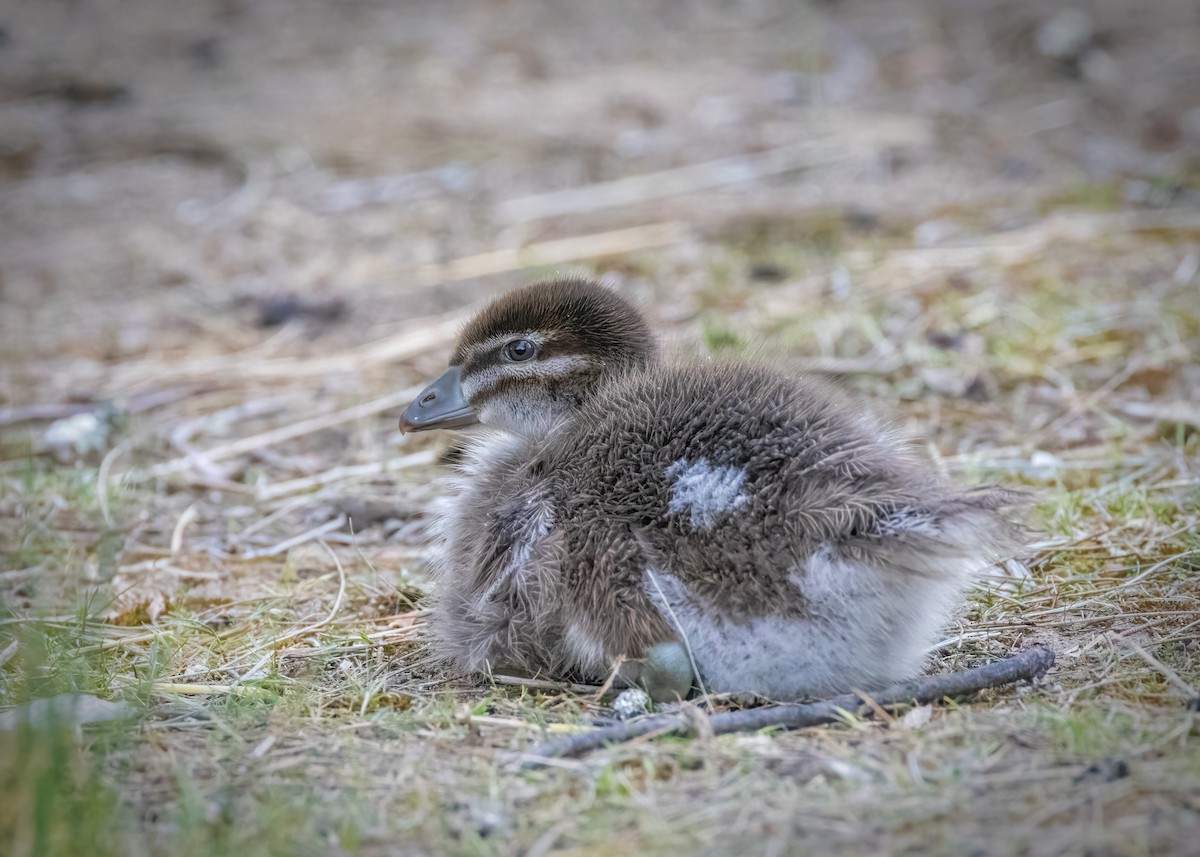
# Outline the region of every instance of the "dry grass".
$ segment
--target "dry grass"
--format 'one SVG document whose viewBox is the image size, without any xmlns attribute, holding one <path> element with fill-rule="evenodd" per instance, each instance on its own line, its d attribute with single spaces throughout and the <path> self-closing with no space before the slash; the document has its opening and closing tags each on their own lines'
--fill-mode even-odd
<svg viewBox="0 0 1200 857">
<path fill-rule="evenodd" d="M 0 838 L 13 854 L 106 853 L 860 853 L 1187 854 L 1200 824 L 1200 411 L 1200 183 L 1185 143 L 1165 153 L 1131 131 L 1182 88 L 1154 63 L 1169 61 L 1185 4 L 1164 3 L 1153 21 L 1111 21 L 1108 48 L 1128 78 L 1116 94 L 1014 50 L 1039 22 L 1039 4 L 988 5 L 992 51 L 973 50 L 973 25 L 950 10 L 912 3 L 906 42 L 868 2 L 773 19 L 765 5 L 724 28 L 717 8 L 700 3 L 681 43 L 654 41 L 662 11 L 629 10 L 629 27 L 601 29 L 583 7 L 526 44 L 527 5 L 460 18 L 363 2 L 342 17 L 315 3 L 295 11 L 288 45 L 268 40 L 285 13 L 277 9 L 134 14 L 110 51 L 43 8 L 14 15 L 0 75 L 6 200 L 0 208 L 4 309 L 0 334 L 0 708 L 59 693 L 126 702 L 126 719 L 78 728 L 70 711 L 44 729 L 0 730 Z M 445 438 L 398 436 L 397 407 L 443 363 L 456 327 L 477 300 L 563 264 L 610 277 L 643 303 L 676 349 L 753 351 L 836 375 L 892 412 L 950 475 L 1030 486 L 1038 497 L 1035 543 L 976 590 L 929 665 L 953 670 L 1041 642 L 1060 659 L 1045 682 L 802 732 L 643 741 L 530 771 L 519 763 L 537 741 L 609 714 L 595 688 L 436 674 L 421 662 L 422 518 L 437 489 Z M 51 424 L 87 413 L 94 449 L 48 449 Z M 1083 173 L 1084 154 L 1116 139 L 1141 157 Z M 991 101 L 988 109 L 928 106 L 951 84 Z M 259 325 L 285 291 L 309 303 L 278 328 Z M 129 103 L 74 103 L 102 82 L 130 84 Z M 871 82 L 854 84 L 857 44 L 877 59 Z M 414 79 L 436 98 L 391 97 Z M 29 90 L 51 68 L 59 89 Z"/>
</svg>

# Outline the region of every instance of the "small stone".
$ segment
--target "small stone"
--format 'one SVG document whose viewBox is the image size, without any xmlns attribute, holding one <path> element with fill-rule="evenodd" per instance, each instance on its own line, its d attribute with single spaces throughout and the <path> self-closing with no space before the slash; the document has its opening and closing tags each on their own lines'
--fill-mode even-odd
<svg viewBox="0 0 1200 857">
<path fill-rule="evenodd" d="M 845 761 L 834 758 L 825 758 L 821 764 L 822 771 L 829 779 L 850 782 L 860 782 L 867 779 L 867 773 L 860 768 Z"/>
<path fill-rule="evenodd" d="M 1110 53 L 1102 50 L 1094 49 L 1088 51 L 1080 61 L 1080 69 L 1084 78 L 1093 83 L 1097 84 L 1116 85 L 1121 79 L 1121 69 Z"/>
<path fill-rule="evenodd" d="M 1035 34 L 1036 47 L 1042 55 L 1056 59 L 1068 59 L 1078 57 L 1084 53 L 1094 40 L 1095 34 L 1094 24 L 1090 15 L 1082 9 L 1070 7 L 1058 11 L 1039 26 Z"/>
<path fill-rule="evenodd" d="M 1037 450 L 1031 454 L 1027 471 L 1027 475 L 1036 478 L 1051 478 L 1060 471 L 1063 465 L 1062 459 L 1048 452 L 1041 450 Z"/>
<path fill-rule="evenodd" d="M 649 712 L 650 698 L 648 694 L 639 688 L 630 688 L 623 691 L 613 700 L 612 707 L 614 714 L 618 719 L 624 720 Z"/>
<path fill-rule="evenodd" d="M 752 280 L 762 281 L 777 282 L 786 279 L 787 275 L 787 271 L 782 267 L 773 263 L 767 262 L 760 262 L 751 266 L 748 275 Z"/>
<path fill-rule="evenodd" d="M 917 729 L 929 723 L 932 718 L 932 707 L 929 705 L 921 705 L 913 708 L 900 717 L 897 722 L 898 727 L 906 730 Z"/>
<path fill-rule="evenodd" d="M 59 463 L 67 464 L 101 451 L 106 447 L 110 431 L 110 425 L 99 412 L 85 412 L 58 420 L 51 424 L 43 436 L 43 445 Z"/>
<path fill-rule="evenodd" d="M 925 367 L 920 372 L 920 377 L 926 388 L 933 392 L 941 395 L 960 398 L 967 397 L 973 386 L 978 387 L 982 383 L 977 375 L 973 376 L 958 369 L 946 367 Z"/>
<path fill-rule="evenodd" d="M 942 219 L 934 219 L 923 222 L 916 227 L 913 234 L 914 244 L 918 247 L 926 248 L 938 246 L 959 237 L 964 233 L 961 226 L 953 221 Z"/>
<path fill-rule="evenodd" d="M 1129 776 L 1130 770 L 1128 763 L 1122 759 L 1105 758 L 1089 766 L 1074 777 L 1075 784 L 1094 783 L 1109 783 Z"/>
<path fill-rule="evenodd" d="M 89 694 L 64 694 L 57 696 L 33 700 L 10 710 L 0 713 L 0 730 L 12 730 L 24 724 L 38 729 L 58 725 L 74 726 L 129 718 L 136 712 L 128 703 L 107 701 Z"/>
</svg>

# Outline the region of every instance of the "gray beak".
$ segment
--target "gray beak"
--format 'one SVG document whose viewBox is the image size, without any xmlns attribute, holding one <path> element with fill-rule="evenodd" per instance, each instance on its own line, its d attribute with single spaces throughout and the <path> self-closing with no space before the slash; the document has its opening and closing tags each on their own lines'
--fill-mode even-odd
<svg viewBox="0 0 1200 857">
<path fill-rule="evenodd" d="M 412 432 L 440 428 L 458 428 L 476 424 L 479 420 L 464 397 L 460 381 L 461 368 L 453 365 L 438 379 L 422 391 L 403 413 L 399 424 L 401 432 Z"/>
</svg>

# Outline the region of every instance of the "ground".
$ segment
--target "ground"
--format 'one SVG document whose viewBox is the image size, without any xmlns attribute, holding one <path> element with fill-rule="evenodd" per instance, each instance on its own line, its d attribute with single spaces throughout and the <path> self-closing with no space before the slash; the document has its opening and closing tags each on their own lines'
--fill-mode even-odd
<svg viewBox="0 0 1200 857">
<path fill-rule="evenodd" d="M 0 844 L 10 854 L 364 854 L 861 853 L 1190 854 L 1200 822 L 1200 512 L 1200 19 L 1192 2 L 1000 2 L 456 2 L 12 2 L 0 9 Z M 599 274 L 640 303 L 677 352 L 747 351 L 839 379 L 925 444 L 937 465 L 956 479 L 1027 487 L 1036 498 L 1028 547 L 977 585 L 928 667 L 943 673 L 1044 643 L 1059 659 L 1046 679 L 926 707 L 850 713 L 838 724 L 792 732 L 644 740 L 529 770 L 520 763 L 535 742 L 610 714 L 598 689 L 438 673 L 423 658 L 424 522 L 449 438 L 399 435 L 395 419 L 416 388 L 444 367 L 455 331 L 477 300 L 556 270 Z"/>
</svg>

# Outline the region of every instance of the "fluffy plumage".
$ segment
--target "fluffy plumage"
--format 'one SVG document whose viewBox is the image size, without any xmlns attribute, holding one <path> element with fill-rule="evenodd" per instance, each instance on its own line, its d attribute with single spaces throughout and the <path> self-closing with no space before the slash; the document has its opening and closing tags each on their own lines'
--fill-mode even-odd
<svg viewBox="0 0 1200 857">
<path fill-rule="evenodd" d="M 465 464 L 442 504 L 435 529 L 440 545 L 432 626 L 437 653 L 467 671 L 492 667 L 603 680 L 620 658 L 632 659 L 624 674 L 636 680 L 639 661 L 659 644 L 683 644 L 708 690 L 747 692 L 785 699 L 879 685 L 919 672 L 926 650 L 955 607 L 965 581 L 1012 548 L 1016 531 L 1001 513 L 1018 495 L 996 488 L 963 490 L 938 478 L 912 448 L 858 403 L 815 378 L 789 376 L 763 365 L 730 360 L 691 364 L 653 360 L 653 343 L 640 315 L 615 294 L 593 283 L 570 281 L 533 286 L 502 297 L 466 328 L 454 352 L 464 390 L 475 389 L 486 426 L 489 402 L 506 401 L 498 431 L 487 430 L 468 444 Z M 499 349 L 510 337 L 532 337 L 540 343 L 536 360 L 508 367 Z M 537 366 L 577 366 L 577 379 L 552 368 L 539 376 Z M 490 372 L 489 388 L 472 387 L 471 374 Z"/>
<path fill-rule="evenodd" d="M 587 280 L 564 279 L 531 285 L 511 292 L 486 307 L 468 323 L 461 333 L 450 361 L 451 365 L 462 365 L 466 373 L 489 363 L 491 352 L 477 352 L 476 348 L 497 338 L 529 333 L 541 333 L 547 345 L 539 357 L 544 360 L 563 355 L 583 355 L 609 368 L 645 364 L 654 356 L 655 346 L 649 329 L 640 313 L 616 293 Z"/>
</svg>

